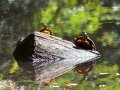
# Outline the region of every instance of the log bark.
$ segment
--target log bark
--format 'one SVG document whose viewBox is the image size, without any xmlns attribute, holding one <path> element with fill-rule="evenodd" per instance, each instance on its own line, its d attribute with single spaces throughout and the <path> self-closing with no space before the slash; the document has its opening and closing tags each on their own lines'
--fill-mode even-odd
<svg viewBox="0 0 120 90">
<path fill-rule="evenodd" d="M 62 39 L 54 36 L 49 35 L 39 32 L 35 32 L 26 37 L 26 38 L 19 41 L 13 54 L 19 65 L 29 76 L 35 76 L 36 82 L 39 83 L 43 82 L 50 79 L 54 79 L 54 78 L 59 76 L 71 70 L 78 64 L 90 61 L 90 60 L 94 60 L 100 56 L 100 54 L 96 51 L 92 51 L 88 50 L 78 49 L 72 42 L 65 40 Z"/>
</svg>

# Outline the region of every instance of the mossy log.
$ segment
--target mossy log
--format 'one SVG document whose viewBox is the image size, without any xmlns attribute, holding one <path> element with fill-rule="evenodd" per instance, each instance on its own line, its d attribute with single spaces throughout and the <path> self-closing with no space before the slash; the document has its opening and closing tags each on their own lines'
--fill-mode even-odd
<svg viewBox="0 0 120 90">
<path fill-rule="evenodd" d="M 73 69 L 78 64 L 90 61 L 90 60 L 94 60 L 100 56 L 100 55 L 97 51 L 93 51 L 81 49 L 78 49 L 72 42 L 65 40 L 62 39 L 54 36 L 49 35 L 39 32 L 35 32 L 26 37 L 26 38 L 19 41 L 14 52 L 14 56 L 17 61 L 19 66 L 26 72 L 27 72 L 28 76 L 33 75 L 31 76 L 35 76 L 36 81 L 39 83 L 43 82 L 50 79 L 54 79 L 54 78 L 59 76 Z"/>
</svg>

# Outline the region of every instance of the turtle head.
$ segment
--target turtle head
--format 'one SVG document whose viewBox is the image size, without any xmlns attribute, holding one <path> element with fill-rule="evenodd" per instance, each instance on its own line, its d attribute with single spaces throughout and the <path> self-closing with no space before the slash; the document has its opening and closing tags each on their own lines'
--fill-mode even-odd
<svg viewBox="0 0 120 90">
<path fill-rule="evenodd" d="M 45 30 L 47 27 L 44 23 L 43 23 L 40 24 L 42 25 Z"/>
<path fill-rule="evenodd" d="M 89 37 L 87 33 L 84 31 L 82 31 L 82 35 L 86 38 L 88 38 Z"/>
</svg>

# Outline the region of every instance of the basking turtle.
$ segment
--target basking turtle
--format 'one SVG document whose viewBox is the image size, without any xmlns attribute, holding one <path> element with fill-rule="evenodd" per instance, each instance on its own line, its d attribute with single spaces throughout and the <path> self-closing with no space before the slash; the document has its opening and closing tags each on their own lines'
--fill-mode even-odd
<svg viewBox="0 0 120 90">
<path fill-rule="evenodd" d="M 42 22 L 43 29 L 42 29 L 39 31 L 45 33 L 49 35 L 53 35 L 53 34 L 49 28 L 43 23 Z M 53 80 L 51 79 L 49 80 L 48 80 L 42 83 L 44 83 L 44 85 L 49 85 L 49 83 Z"/>
<path fill-rule="evenodd" d="M 90 40 L 90 38 L 85 31 L 84 33 L 83 31 L 83 35 L 78 37 L 74 40 L 74 43 L 77 47 L 89 50 L 96 50 L 96 48 L 95 44 L 92 40 L 91 38 Z M 88 73 L 92 70 L 95 64 L 95 60 L 93 61 L 87 62 L 80 64 L 76 65 L 75 70 L 76 71 L 79 73 L 84 75 L 85 77 L 82 79 L 85 79 Z"/>
<path fill-rule="evenodd" d="M 96 48 L 95 44 L 92 40 L 91 38 L 90 40 L 90 38 L 85 31 L 84 33 L 83 31 L 83 35 L 76 38 L 75 37 L 74 43 L 76 46 L 82 48 L 90 50 L 96 50 Z"/>
<path fill-rule="evenodd" d="M 42 29 L 39 31 L 47 34 L 52 35 L 53 35 L 53 34 L 49 28 L 43 23 L 42 22 L 43 29 Z"/>
</svg>

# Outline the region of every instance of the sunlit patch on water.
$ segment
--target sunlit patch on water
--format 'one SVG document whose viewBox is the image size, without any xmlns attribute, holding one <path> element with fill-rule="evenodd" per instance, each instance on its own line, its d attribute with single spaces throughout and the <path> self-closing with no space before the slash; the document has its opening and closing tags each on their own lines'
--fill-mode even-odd
<svg viewBox="0 0 120 90">
<path fill-rule="evenodd" d="M 99 85 L 99 87 L 105 87 L 107 85 Z"/>
<path fill-rule="evenodd" d="M 0 90 L 12 89 L 16 89 L 17 88 L 15 82 L 11 80 L 2 80 L 4 81 L 0 81 Z"/>
<path fill-rule="evenodd" d="M 115 75 L 120 77 L 120 73 L 115 73 L 117 74 Z"/>
<path fill-rule="evenodd" d="M 78 85 L 77 83 L 68 83 L 64 84 L 64 87 L 74 87 Z"/>
</svg>

